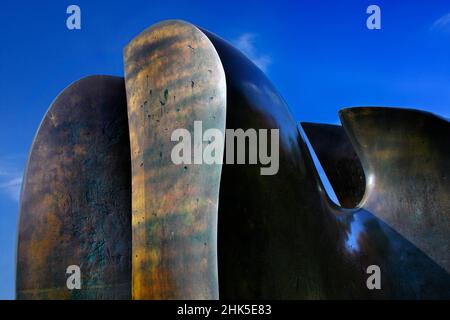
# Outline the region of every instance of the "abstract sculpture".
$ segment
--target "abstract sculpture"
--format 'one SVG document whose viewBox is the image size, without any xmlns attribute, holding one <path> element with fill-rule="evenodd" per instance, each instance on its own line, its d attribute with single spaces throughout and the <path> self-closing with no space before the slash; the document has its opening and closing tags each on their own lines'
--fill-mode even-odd
<svg viewBox="0 0 450 320">
<path fill-rule="evenodd" d="M 263 73 L 241 53 L 219 37 L 186 22 L 166 21 L 145 30 L 124 49 L 125 87 L 121 78 L 93 77 L 81 80 L 63 91 L 48 111 L 33 144 L 22 191 L 17 266 L 17 297 L 28 299 L 59 298 L 186 299 L 249 298 L 303 299 L 308 298 L 450 298 L 450 255 L 449 148 L 450 126 L 447 121 L 425 112 L 390 108 L 349 108 L 340 112 L 343 127 L 302 124 L 344 208 L 337 206 L 328 198 L 299 128 L 283 100 Z M 259 165 L 176 165 L 170 160 L 171 134 L 177 128 L 193 129 L 194 121 L 202 121 L 204 128 L 226 129 L 279 129 L 279 172 L 275 175 L 261 176 Z M 71 264 L 81 265 L 84 287 L 72 292 L 65 288 L 65 267 Z M 382 273 L 380 290 L 369 290 L 366 284 L 368 266 L 378 265 Z"/>
</svg>

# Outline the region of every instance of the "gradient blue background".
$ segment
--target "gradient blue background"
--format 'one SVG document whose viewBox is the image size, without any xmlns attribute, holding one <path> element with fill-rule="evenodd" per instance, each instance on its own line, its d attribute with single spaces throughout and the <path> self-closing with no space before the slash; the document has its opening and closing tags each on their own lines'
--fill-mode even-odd
<svg viewBox="0 0 450 320">
<path fill-rule="evenodd" d="M 407 106 L 431 111 L 450 118 L 450 0 L 418 1 L 382 1 L 378 0 L 366 1 L 302 1 L 298 0 L 278 1 L 194 1 L 155 1 L 88 1 L 74 0 L 70 1 L 1 2 L 0 7 L 0 211 L 0 299 L 14 299 L 14 279 L 18 192 L 26 158 L 36 130 L 49 105 L 58 93 L 75 80 L 91 74 L 123 75 L 122 49 L 130 40 L 148 26 L 165 19 L 183 19 L 203 27 L 234 43 L 263 68 L 287 102 L 297 120 L 331 123 L 338 123 L 337 111 L 342 107 L 364 105 Z M 69 31 L 66 27 L 66 7 L 74 3 L 81 7 L 82 30 Z M 381 6 L 382 30 L 368 30 L 366 26 L 366 9 L 371 3 Z"/>
</svg>

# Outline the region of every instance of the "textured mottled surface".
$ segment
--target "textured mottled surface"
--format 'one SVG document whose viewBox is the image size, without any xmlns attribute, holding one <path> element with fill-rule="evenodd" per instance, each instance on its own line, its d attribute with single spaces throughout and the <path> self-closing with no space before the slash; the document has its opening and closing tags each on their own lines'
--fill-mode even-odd
<svg viewBox="0 0 450 320">
<path fill-rule="evenodd" d="M 424 252 L 450 273 L 450 122 L 426 112 L 392 108 L 365 107 L 345 109 L 340 112 L 340 116 L 347 131 L 362 162 L 367 179 L 367 190 L 363 207 L 376 215 Z"/>
<path fill-rule="evenodd" d="M 103 76 L 94 76 L 79 80 L 64 90 L 52 104 L 43 120 L 33 143 L 24 179 L 21 197 L 17 261 L 17 299 L 130 299 L 131 269 L 130 261 L 131 247 L 131 192 L 130 188 L 131 176 L 129 143 L 124 82 L 122 78 Z M 81 290 L 68 290 L 66 286 L 66 268 L 70 265 L 78 265 L 81 269 Z"/>
<path fill-rule="evenodd" d="M 133 250 L 132 295 L 134 299 L 218 299 L 217 262 L 217 219 L 218 197 L 221 169 L 221 165 L 175 165 L 171 160 L 171 151 L 176 142 L 171 142 L 171 133 L 178 128 L 185 128 L 193 134 L 194 121 L 202 120 L 204 131 L 209 128 L 216 128 L 224 132 L 225 118 L 226 93 L 224 72 L 216 51 L 206 36 L 194 26 L 180 21 L 168 21 L 156 25 L 146 30 L 134 39 L 124 50 L 125 74 L 127 92 L 131 150 L 132 176 L 132 200 Z"/>
<path fill-rule="evenodd" d="M 331 184 L 342 207 L 347 208 L 352 208 L 356 207 L 363 197 L 365 190 L 365 176 L 361 164 L 349 139 L 342 126 L 334 125 L 310 123 L 300 123 L 305 132 Z"/>
</svg>

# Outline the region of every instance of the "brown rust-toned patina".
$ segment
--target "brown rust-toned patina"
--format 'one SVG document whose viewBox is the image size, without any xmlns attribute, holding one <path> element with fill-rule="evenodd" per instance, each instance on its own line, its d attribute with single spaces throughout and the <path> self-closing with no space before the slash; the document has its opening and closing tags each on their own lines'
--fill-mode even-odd
<svg viewBox="0 0 450 320">
<path fill-rule="evenodd" d="M 31 149 L 22 189 L 18 238 L 16 294 L 18 299 L 129 299 L 131 278 L 131 188 L 131 175 L 125 90 L 123 78 L 104 76 L 92 76 L 75 82 L 63 91 L 51 105 L 38 130 Z M 67 288 L 66 281 L 69 276 L 65 271 L 69 265 L 78 265 L 81 270 L 81 290 L 71 290 Z"/>
</svg>

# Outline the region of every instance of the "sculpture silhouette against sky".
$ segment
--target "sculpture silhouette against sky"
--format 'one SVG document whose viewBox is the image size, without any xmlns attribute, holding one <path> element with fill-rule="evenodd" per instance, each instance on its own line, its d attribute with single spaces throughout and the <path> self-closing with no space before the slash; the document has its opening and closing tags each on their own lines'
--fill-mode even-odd
<svg viewBox="0 0 450 320">
<path fill-rule="evenodd" d="M 302 124 L 344 209 L 334 204 L 325 191 L 301 131 L 283 100 L 263 73 L 241 53 L 216 35 L 183 21 L 165 21 L 149 28 L 132 40 L 124 50 L 125 78 L 95 76 L 81 79 L 64 90 L 50 107 L 38 131 L 30 153 L 21 198 L 17 267 L 17 297 L 25 299 L 110 299 L 325 298 L 450 298 L 449 144 L 450 128 L 449 122 L 431 114 L 414 110 L 372 107 L 342 109 L 340 113 L 342 126 Z M 171 132 L 179 127 L 191 129 L 195 120 L 203 121 L 204 128 L 279 129 L 279 172 L 271 176 L 260 175 L 260 165 L 176 165 L 170 160 Z M 66 267 L 73 264 L 81 267 L 82 289 L 69 291 L 66 286 Z M 381 290 L 369 290 L 367 286 L 367 268 L 374 265 L 381 269 Z"/>
</svg>

